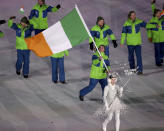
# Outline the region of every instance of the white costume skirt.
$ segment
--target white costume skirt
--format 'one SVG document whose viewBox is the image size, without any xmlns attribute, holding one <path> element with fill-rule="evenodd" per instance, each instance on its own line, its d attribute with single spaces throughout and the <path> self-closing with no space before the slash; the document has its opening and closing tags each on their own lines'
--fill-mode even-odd
<svg viewBox="0 0 164 131">
<path fill-rule="evenodd" d="M 121 114 L 126 113 L 127 107 L 118 97 L 116 98 L 115 99 L 111 104 L 110 106 L 109 104 L 109 108 L 107 111 L 105 105 L 104 106 L 97 109 L 94 114 L 94 117 L 97 117 L 101 119 L 101 120 L 105 120 L 108 116 L 109 114 L 119 111 Z"/>
<path fill-rule="evenodd" d="M 126 108 L 126 106 L 117 96 L 114 101 L 109 105 L 108 104 L 109 108 L 107 111 L 109 113 L 111 113 L 117 111 L 124 111 Z"/>
</svg>

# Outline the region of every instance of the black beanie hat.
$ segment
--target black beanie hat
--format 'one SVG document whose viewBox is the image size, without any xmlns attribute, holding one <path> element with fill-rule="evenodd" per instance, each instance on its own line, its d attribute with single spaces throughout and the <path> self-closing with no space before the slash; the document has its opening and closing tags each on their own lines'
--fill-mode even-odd
<svg viewBox="0 0 164 131">
<path fill-rule="evenodd" d="M 100 20 L 104 20 L 105 19 L 101 16 L 98 16 L 97 19 L 96 23 L 98 26 L 98 23 Z"/>
<path fill-rule="evenodd" d="M 30 24 L 29 21 L 25 15 L 21 20 L 21 22 L 26 23 L 28 26 Z"/>
<path fill-rule="evenodd" d="M 156 9 L 155 8 L 153 16 L 155 17 L 158 12 L 162 12 L 160 11 L 162 10 Z"/>
</svg>

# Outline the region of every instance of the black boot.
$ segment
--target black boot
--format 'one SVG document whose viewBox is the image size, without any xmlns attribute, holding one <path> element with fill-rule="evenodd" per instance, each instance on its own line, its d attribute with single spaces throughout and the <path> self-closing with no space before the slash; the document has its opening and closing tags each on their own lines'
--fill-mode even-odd
<svg viewBox="0 0 164 131">
<path fill-rule="evenodd" d="M 80 101 L 84 101 L 84 96 L 79 95 L 81 96 L 79 96 Z"/>
<path fill-rule="evenodd" d="M 53 81 L 53 83 L 57 84 L 59 82 L 57 81 Z"/>
<path fill-rule="evenodd" d="M 161 67 L 163 65 L 161 64 L 156 64 L 156 66 Z"/>
<path fill-rule="evenodd" d="M 28 75 L 24 75 L 24 78 L 28 78 Z"/>
<path fill-rule="evenodd" d="M 140 71 L 139 72 L 138 70 L 137 75 L 142 75 L 144 73 Z"/>
<path fill-rule="evenodd" d="M 16 74 L 19 75 L 20 75 L 20 71 L 16 71 Z"/>
<path fill-rule="evenodd" d="M 62 81 L 64 82 L 60 82 L 63 84 L 67 84 L 66 81 Z"/>
</svg>

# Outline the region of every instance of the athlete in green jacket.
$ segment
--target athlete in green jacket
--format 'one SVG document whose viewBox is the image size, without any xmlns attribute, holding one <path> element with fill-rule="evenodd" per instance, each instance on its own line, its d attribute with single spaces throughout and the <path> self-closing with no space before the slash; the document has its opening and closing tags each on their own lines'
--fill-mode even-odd
<svg viewBox="0 0 164 131">
<path fill-rule="evenodd" d="M 65 84 L 66 83 L 65 78 L 64 63 L 64 58 L 65 54 L 67 57 L 69 54 L 69 53 L 67 50 L 59 53 L 57 53 L 52 55 L 51 57 L 52 71 L 52 81 L 55 83 L 59 82 L 58 81 L 58 68 L 59 70 L 59 81 L 63 84 Z"/>
<path fill-rule="evenodd" d="M 16 34 L 16 43 L 17 55 L 16 70 L 16 74 L 19 75 L 20 75 L 20 72 L 22 68 L 22 64 L 23 66 L 23 74 L 24 78 L 28 78 L 29 71 L 30 57 L 30 50 L 28 50 L 27 46 L 24 40 L 24 38 L 32 37 L 31 36 L 31 34 L 33 30 L 34 30 L 32 24 L 31 26 L 27 18 L 28 17 L 23 17 L 20 22 L 21 23 L 14 23 L 13 20 L 15 17 L 10 17 L 10 19 L 8 21 L 8 25 L 11 29 L 15 30 Z"/>
<path fill-rule="evenodd" d="M 152 0 L 151 3 L 152 12 L 154 13 L 155 8 L 156 10 L 156 6 L 155 3 L 156 5 L 156 0 Z M 164 4 L 163 2 L 162 10 L 164 11 Z"/>
<path fill-rule="evenodd" d="M 48 28 L 48 22 L 47 17 L 49 12 L 54 12 L 58 11 L 58 10 L 60 7 L 60 5 L 58 5 L 55 7 L 50 6 L 45 4 L 45 0 L 38 0 L 38 2 L 32 9 L 29 17 L 30 21 L 30 23 L 34 26 L 35 32 L 35 34 L 37 34 Z"/>
<path fill-rule="evenodd" d="M 141 27 L 146 27 L 146 22 L 143 21 L 137 18 L 136 19 L 136 15 L 135 11 L 130 11 L 128 15 L 128 19 L 124 24 L 122 31 L 121 40 L 121 45 L 123 45 L 126 39 L 126 43 L 128 48 L 129 59 L 128 57 L 130 68 L 131 69 L 135 69 L 135 63 L 134 56 L 134 52 L 136 53 L 137 63 L 137 74 L 139 75 L 143 73 L 142 59 L 141 50 L 141 44 L 142 42 L 141 37 L 141 33 L 140 31 Z"/>
<path fill-rule="evenodd" d="M 153 42 L 154 43 L 155 61 L 156 66 L 162 66 L 164 54 L 164 17 L 161 17 L 161 12 L 158 8 L 157 10 L 154 6 L 154 8 L 152 8 L 153 12 L 153 17 L 148 23 L 146 27 L 147 29 L 148 38 L 151 43 Z"/>
<path fill-rule="evenodd" d="M 84 96 L 88 94 L 90 92 L 96 87 L 97 83 L 100 83 L 102 90 L 102 94 L 103 94 L 105 86 L 107 85 L 107 73 L 108 73 L 103 63 L 103 59 L 107 66 L 108 70 L 110 70 L 110 65 L 109 60 L 107 55 L 105 55 L 105 49 L 104 45 L 100 45 L 99 48 L 100 54 L 101 52 L 101 58 L 100 55 L 99 56 L 98 52 L 94 53 L 92 57 L 92 64 L 90 74 L 90 80 L 89 85 L 81 90 L 80 91 L 79 98 L 82 102 L 84 100 Z"/>
<path fill-rule="evenodd" d="M 4 20 L 0 20 L 0 25 L 6 23 L 6 21 Z M 4 35 L 4 34 L 1 30 L 0 32 L 0 37 L 1 39 Z"/>
<path fill-rule="evenodd" d="M 108 25 L 105 24 L 104 19 L 104 18 L 100 16 L 96 18 L 98 19 L 97 20 L 96 25 L 92 27 L 91 31 L 90 31 L 93 38 L 95 42 L 97 47 L 101 46 L 99 45 L 104 45 L 105 47 L 105 53 L 109 58 L 109 43 L 108 36 L 109 36 L 113 43 L 114 48 L 118 47 L 117 46 L 115 35 L 114 36 L 113 32 Z M 92 39 L 91 38 L 89 39 L 90 49 L 93 50 L 93 48 L 94 48 Z"/>
</svg>

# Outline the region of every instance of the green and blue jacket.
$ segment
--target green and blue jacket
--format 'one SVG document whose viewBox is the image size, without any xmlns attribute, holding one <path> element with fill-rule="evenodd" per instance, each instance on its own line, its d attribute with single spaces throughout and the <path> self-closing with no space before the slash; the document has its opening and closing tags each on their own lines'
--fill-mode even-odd
<svg viewBox="0 0 164 131">
<path fill-rule="evenodd" d="M 48 22 L 47 17 L 49 12 L 55 12 L 59 10 L 55 7 L 49 6 L 50 5 L 45 5 L 45 4 L 41 6 L 38 4 L 36 4 L 32 9 L 29 17 L 30 21 L 31 24 L 34 25 L 34 29 L 47 29 L 48 27 Z"/>
</svg>

